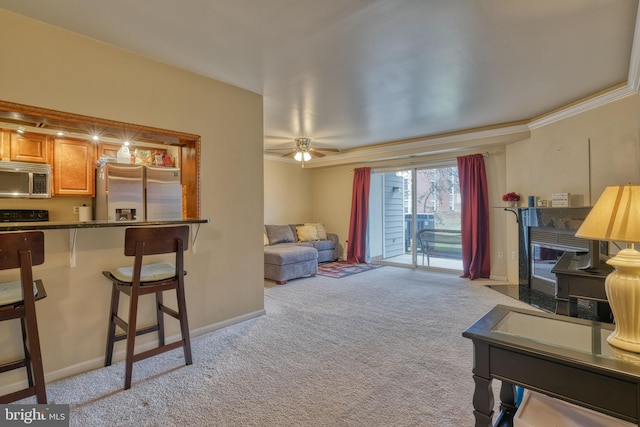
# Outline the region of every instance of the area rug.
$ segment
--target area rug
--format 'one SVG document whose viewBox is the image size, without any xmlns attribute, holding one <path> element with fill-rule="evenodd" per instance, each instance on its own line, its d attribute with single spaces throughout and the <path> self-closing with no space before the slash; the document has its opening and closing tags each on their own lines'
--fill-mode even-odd
<svg viewBox="0 0 640 427">
<path fill-rule="evenodd" d="M 349 264 L 343 261 L 336 261 L 327 263 L 319 264 L 317 274 L 322 276 L 336 278 L 341 278 L 349 276 L 381 267 L 381 265 L 367 264 Z"/>
</svg>

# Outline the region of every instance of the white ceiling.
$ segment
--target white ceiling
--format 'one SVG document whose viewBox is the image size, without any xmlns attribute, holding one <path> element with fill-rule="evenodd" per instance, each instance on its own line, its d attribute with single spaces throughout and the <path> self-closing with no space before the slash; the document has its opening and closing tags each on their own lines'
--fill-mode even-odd
<svg viewBox="0 0 640 427">
<path fill-rule="evenodd" d="M 395 155 L 400 147 L 413 147 L 412 155 L 445 148 L 447 143 L 460 137 L 432 138 L 437 135 L 532 119 L 600 91 L 626 83 L 633 65 L 632 52 L 638 0 L 191 0 L 0 0 L 1 8 L 258 93 L 264 96 L 264 149 L 292 147 L 294 137 L 312 137 L 312 146 L 337 148 L 346 152 L 324 157 L 348 158 L 348 153 L 386 149 Z"/>
</svg>

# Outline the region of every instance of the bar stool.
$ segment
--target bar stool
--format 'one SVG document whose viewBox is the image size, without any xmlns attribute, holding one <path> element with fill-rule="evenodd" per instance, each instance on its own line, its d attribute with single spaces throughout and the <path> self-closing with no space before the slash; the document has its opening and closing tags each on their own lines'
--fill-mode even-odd
<svg viewBox="0 0 640 427">
<path fill-rule="evenodd" d="M 21 324 L 24 358 L 0 366 L 0 372 L 5 372 L 26 367 L 28 387 L 5 395 L 0 396 L 0 403 L 4 404 L 36 395 L 37 404 L 47 404 L 47 399 L 35 307 L 35 301 L 45 298 L 46 294 L 42 280 L 33 280 L 32 266 L 44 264 L 44 233 L 38 231 L 12 233 L 0 233 L 0 270 L 20 269 L 20 280 L 0 284 L 0 321 L 19 319 Z"/>
<path fill-rule="evenodd" d="M 188 248 L 189 226 L 170 226 L 168 227 L 134 227 L 125 229 L 125 240 L 124 255 L 134 257 L 133 267 L 122 267 L 109 271 L 105 271 L 101 273 L 112 282 L 112 294 L 106 347 L 105 366 L 111 365 L 115 341 L 126 340 L 125 375 L 124 389 L 130 389 L 133 363 L 183 346 L 186 365 L 192 364 L 192 360 L 184 286 L 184 272 L 183 253 Z M 137 330 L 137 316 L 139 296 L 155 293 L 156 307 L 156 324 Z M 182 340 L 165 344 L 164 313 L 180 321 Z M 158 331 L 158 347 L 134 355 L 136 336 Z M 175 253 L 175 264 L 160 262 L 143 264 L 143 256 L 162 254 Z M 129 296 L 129 310 L 127 323 L 118 315 L 119 299 L 121 292 Z M 177 303 L 177 311 L 165 306 L 163 302 L 163 292 L 176 289 Z M 125 332 L 116 335 L 116 325 Z"/>
</svg>

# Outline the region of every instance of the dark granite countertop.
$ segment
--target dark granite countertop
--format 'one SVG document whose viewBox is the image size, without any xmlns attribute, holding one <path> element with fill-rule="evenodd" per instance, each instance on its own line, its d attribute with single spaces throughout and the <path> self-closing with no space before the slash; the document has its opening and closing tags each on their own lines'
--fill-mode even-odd
<svg viewBox="0 0 640 427">
<path fill-rule="evenodd" d="M 95 220 L 83 222 L 75 221 L 74 222 L 62 221 L 30 222 L 6 222 L 0 223 L 0 231 L 15 231 L 38 230 L 65 229 L 98 228 L 127 227 L 136 226 L 136 227 L 145 226 L 157 226 L 175 224 L 196 224 L 209 223 L 209 219 L 185 219 L 181 220 L 165 220 L 143 221 L 123 221 Z"/>
</svg>

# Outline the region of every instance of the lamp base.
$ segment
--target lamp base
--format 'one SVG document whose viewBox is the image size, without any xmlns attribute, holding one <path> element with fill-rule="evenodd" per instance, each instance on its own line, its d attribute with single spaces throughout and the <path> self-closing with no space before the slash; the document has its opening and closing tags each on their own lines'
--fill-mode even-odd
<svg viewBox="0 0 640 427">
<path fill-rule="evenodd" d="M 613 266 L 616 270 L 608 275 L 605 284 L 606 293 L 615 321 L 615 330 L 607 339 L 608 343 L 623 350 L 640 353 L 640 308 L 638 304 L 640 300 L 640 253 L 634 249 L 623 249 L 614 257 L 608 260 L 608 264 Z"/>
<path fill-rule="evenodd" d="M 626 351 L 637 353 L 640 353 L 640 343 L 629 341 L 624 340 L 616 336 L 614 331 L 607 339 L 607 342 L 611 345 Z"/>
</svg>

